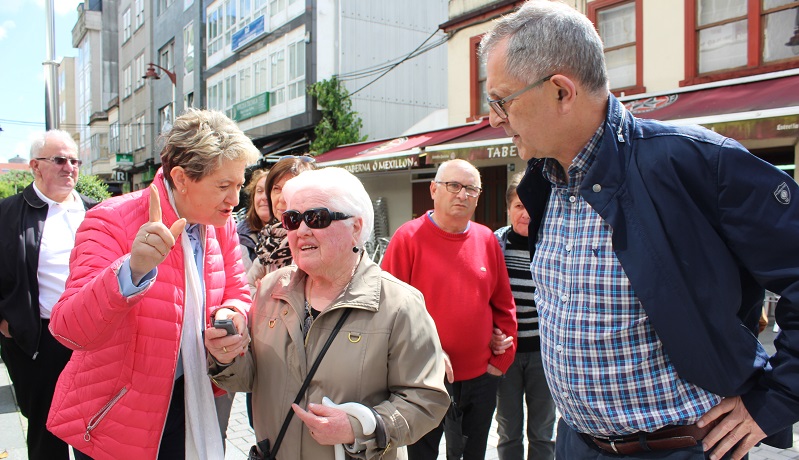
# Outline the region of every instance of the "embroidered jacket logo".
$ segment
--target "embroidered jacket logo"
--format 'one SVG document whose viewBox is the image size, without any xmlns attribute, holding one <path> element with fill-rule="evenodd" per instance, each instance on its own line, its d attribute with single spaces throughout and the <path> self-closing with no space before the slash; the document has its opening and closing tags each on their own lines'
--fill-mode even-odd
<svg viewBox="0 0 799 460">
<path fill-rule="evenodd" d="M 775 197 L 779 203 L 786 205 L 790 203 L 791 198 L 791 194 L 787 185 L 784 181 L 773 192 Z"/>
</svg>

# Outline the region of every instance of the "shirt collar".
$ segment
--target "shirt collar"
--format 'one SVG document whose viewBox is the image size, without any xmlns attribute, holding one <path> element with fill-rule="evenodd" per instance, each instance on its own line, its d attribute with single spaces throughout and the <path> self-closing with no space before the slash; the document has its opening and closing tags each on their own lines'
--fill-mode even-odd
<svg viewBox="0 0 799 460">
<path fill-rule="evenodd" d="M 33 188 L 38 197 L 43 201 L 49 206 L 59 206 L 68 209 L 74 208 L 78 209 L 84 209 L 82 201 L 79 194 L 74 189 L 70 192 L 74 199 L 72 202 L 62 202 L 60 203 L 53 200 L 46 196 L 37 186 L 33 181 Z"/>
</svg>

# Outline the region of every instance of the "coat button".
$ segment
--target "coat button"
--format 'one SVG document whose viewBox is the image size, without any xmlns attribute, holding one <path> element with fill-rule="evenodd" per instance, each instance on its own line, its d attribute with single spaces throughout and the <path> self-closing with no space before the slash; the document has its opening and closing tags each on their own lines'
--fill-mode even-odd
<svg viewBox="0 0 799 460">
<path fill-rule="evenodd" d="M 600 192 L 602 188 L 600 184 L 594 184 L 592 187 L 593 192 Z"/>
</svg>

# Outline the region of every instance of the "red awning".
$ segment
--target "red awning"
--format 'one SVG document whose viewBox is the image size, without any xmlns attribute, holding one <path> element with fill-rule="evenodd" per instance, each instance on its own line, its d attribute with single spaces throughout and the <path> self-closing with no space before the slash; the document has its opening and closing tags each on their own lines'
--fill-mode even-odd
<svg viewBox="0 0 799 460">
<path fill-rule="evenodd" d="M 488 125 L 488 120 L 484 119 L 479 122 L 433 131 L 406 136 L 388 140 L 373 141 L 342 146 L 320 155 L 315 158 L 321 166 L 333 166 L 369 162 L 404 156 L 418 155 L 424 147 L 444 142 L 483 128 Z"/>
<path fill-rule="evenodd" d="M 752 119 L 753 115 L 747 113 L 762 111 L 771 111 L 793 107 L 799 107 L 799 75 L 790 75 L 785 77 L 764 79 L 759 81 L 746 81 L 742 83 L 706 88 L 701 85 L 696 89 L 687 88 L 683 91 L 635 99 L 622 98 L 627 109 L 637 117 L 661 120 L 676 120 L 702 118 L 701 120 L 691 120 L 702 124 L 728 121 L 732 121 L 724 115 L 743 114 L 739 119 Z M 775 112 L 772 116 L 785 115 L 780 112 Z"/>
<path fill-rule="evenodd" d="M 494 128 L 486 123 L 483 127 L 472 132 L 439 144 L 430 146 L 425 149 L 428 156 L 428 162 L 439 163 L 452 159 L 458 158 L 470 161 L 487 160 L 499 158 L 510 158 L 519 156 L 515 146 L 502 128 Z"/>
</svg>

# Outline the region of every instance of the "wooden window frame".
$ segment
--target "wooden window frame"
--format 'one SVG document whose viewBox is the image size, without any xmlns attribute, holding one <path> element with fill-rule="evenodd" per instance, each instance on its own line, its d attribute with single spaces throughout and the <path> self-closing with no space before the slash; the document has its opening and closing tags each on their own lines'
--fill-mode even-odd
<svg viewBox="0 0 799 460">
<path fill-rule="evenodd" d="M 762 60 L 763 30 L 763 15 L 761 11 L 762 0 L 747 0 L 747 64 L 743 67 L 722 70 L 704 74 L 698 74 L 697 5 L 698 0 L 685 0 L 685 80 L 680 82 L 680 86 L 687 86 L 778 71 L 799 68 L 799 58 L 772 64 L 765 64 Z M 783 8 L 794 8 L 790 5 Z"/>
<path fill-rule="evenodd" d="M 626 87 L 613 89 L 612 93 L 616 96 L 638 94 L 646 92 L 646 88 L 643 83 L 643 67 L 644 55 L 643 50 L 644 46 L 643 33 L 643 4 L 642 0 L 595 0 L 586 6 L 586 15 L 593 23 L 598 33 L 599 31 L 597 20 L 598 11 L 601 10 L 627 3 L 633 3 L 635 7 L 636 34 L 635 38 L 636 50 L 636 60 L 635 85 Z"/>
<path fill-rule="evenodd" d="M 480 109 L 480 98 L 485 98 L 486 94 L 479 94 L 479 67 L 480 63 L 479 58 L 479 46 L 484 34 L 471 37 L 469 41 L 470 65 L 470 87 L 469 92 L 470 96 L 470 117 L 465 121 L 470 122 L 489 116 L 489 112 L 483 113 L 479 113 Z"/>
</svg>

